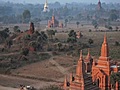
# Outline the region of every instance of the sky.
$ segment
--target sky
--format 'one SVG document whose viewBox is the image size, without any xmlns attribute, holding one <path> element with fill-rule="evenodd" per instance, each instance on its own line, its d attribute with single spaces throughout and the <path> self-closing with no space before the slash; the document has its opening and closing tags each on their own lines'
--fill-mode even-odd
<svg viewBox="0 0 120 90">
<path fill-rule="evenodd" d="M 97 3 L 99 1 L 97 0 L 48 0 L 48 3 L 52 3 L 57 1 L 63 4 L 66 3 L 78 2 L 85 3 Z M 27 3 L 38 4 L 42 4 L 46 1 L 44 0 L 0 0 L 1 1 L 8 1 L 18 3 Z M 101 0 L 101 2 L 110 3 L 120 3 L 120 0 Z"/>
</svg>

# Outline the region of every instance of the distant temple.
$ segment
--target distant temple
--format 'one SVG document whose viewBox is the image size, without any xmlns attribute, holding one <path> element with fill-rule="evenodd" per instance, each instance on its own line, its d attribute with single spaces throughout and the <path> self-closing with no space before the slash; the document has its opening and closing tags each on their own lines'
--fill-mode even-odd
<svg viewBox="0 0 120 90">
<path fill-rule="evenodd" d="M 101 9 L 102 11 L 101 1 L 99 0 L 97 9 L 100 11 Z"/>
<path fill-rule="evenodd" d="M 35 32 L 34 23 L 32 22 L 30 22 L 29 30 L 28 30 L 25 32 L 20 33 L 15 39 L 12 40 L 17 41 L 19 40 L 26 34 L 31 35 Z"/>
<path fill-rule="evenodd" d="M 72 73 L 70 76 L 70 80 L 68 82 L 67 77 L 66 75 L 65 78 L 63 86 L 63 89 L 66 90 L 112 90 L 112 86 L 110 81 L 110 77 L 112 73 L 112 72 L 116 73 L 120 71 L 119 66 L 117 64 L 113 64 L 112 60 L 111 62 L 110 60 L 108 47 L 107 38 L 105 34 L 104 39 L 101 49 L 101 55 L 97 61 L 93 60 L 90 54 L 89 50 L 88 49 L 88 54 L 86 58 L 84 59 L 83 60 L 82 52 L 81 50 L 79 61 L 78 59 L 78 63 L 76 68 L 76 72 L 75 77 Z M 114 89 L 115 90 L 120 90 L 120 83 L 118 82 L 116 82 Z M 88 74 L 88 72 L 90 72 L 93 74 Z"/>
<path fill-rule="evenodd" d="M 47 0 L 46 1 L 46 3 L 45 1 L 43 12 L 49 12 L 49 8 Z"/>
<path fill-rule="evenodd" d="M 59 23 L 59 21 L 55 19 L 55 16 L 53 15 L 51 20 L 48 21 L 48 28 L 58 27 L 63 28 L 63 23 Z"/>
</svg>

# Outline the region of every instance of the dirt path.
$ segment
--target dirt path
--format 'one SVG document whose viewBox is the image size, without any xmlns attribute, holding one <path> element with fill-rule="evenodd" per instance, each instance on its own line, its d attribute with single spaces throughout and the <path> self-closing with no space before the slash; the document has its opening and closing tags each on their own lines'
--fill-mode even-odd
<svg viewBox="0 0 120 90">
<path fill-rule="evenodd" d="M 58 63 L 55 61 L 53 57 L 52 56 L 49 60 L 50 63 L 55 64 L 55 65 L 63 75 L 69 74 L 68 73 L 68 71 Z"/>
<path fill-rule="evenodd" d="M 0 90 L 18 90 L 20 85 L 23 85 L 28 86 L 29 85 L 34 87 L 38 89 L 43 87 L 46 86 L 53 84 L 54 83 L 42 81 L 37 80 L 29 79 L 18 77 L 13 76 L 3 75 L 0 74 L 0 83 L 1 87 L 0 85 Z M 16 88 L 18 89 L 15 89 Z"/>
<path fill-rule="evenodd" d="M 18 88 L 16 88 L 6 87 L 0 86 L 0 90 L 18 90 Z"/>
</svg>

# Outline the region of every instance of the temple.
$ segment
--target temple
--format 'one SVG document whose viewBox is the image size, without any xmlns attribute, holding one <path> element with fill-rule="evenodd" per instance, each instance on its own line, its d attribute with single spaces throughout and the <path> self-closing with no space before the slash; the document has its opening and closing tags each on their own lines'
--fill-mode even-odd
<svg viewBox="0 0 120 90">
<path fill-rule="evenodd" d="M 53 15 L 51 20 L 48 21 L 48 28 L 53 28 L 58 27 L 63 28 L 63 23 L 59 23 L 58 19 L 57 21 L 56 19 L 54 15 Z"/>
<path fill-rule="evenodd" d="M 48 1 L 46 0 L 46 3 L 45 1 L 43 12 L 49 12 Z"/>
<path fill-rule="evenodd" d="M 99 11 L 102 10 L 101 1 L 99 0 L 98 4 L 98 8 L 97 8 Z"/>
<path fill-rule="evenodd" d="M 93 61 L 92 70 L 92 79 L 94 83 L 98 83 L 97 84 L 100 88 L 102 90 L 111 90 L 112 88 L 111 89 L 110 77 L 112 72 L 116 72 L 115 73 L 119 71 L 119 67 L 118 69 L 119 65 L 118 67 L 115 63 L 114 65 L 112 62 L 109 61 L 111 60 L 109 56 L 109 50 L 107 40 L 107 38 L 105 34 L 104 39 L 101 49 L 101 55 L 98 60 L 97 62 Z M 119 84 L 117 81 L 116 84 L 115 90 L 120 90 Z"/>
<path fill-rule="evenodd" d="M 110 81 L 110 77 L 113 72 L 116 73 L 120 71 L 120 69 L 118 65 L 117 64 L 113 64 L 113 63 L 110 58 L 109 54 L 109 50 L 107 41 L 107 37 L 105 33 L 104 38 L 104 39 L 101 49 L 101 54 L 98 60 L 95 61 L 91 56 L 90 53 L 90 49 L 88 49 L 88 54 L 86 58 L 84 59 L 83 60 L 82 52 L 81 50 L 80 56 L 80 60 L 79 58 L 78 63 L 76 69 L 76 73 L 74 77 L 72 73 L 70 76 L 70 82 L 67 81 L 67 78 L 65 78 L 63 89 L 64 87 L 64 90 L 111 90 L 113 89 Z M 120 90 L 120 83 L 118 82 L 116 82 L 114 89 L 115 90 Z"/>
<path fill-rule="evenodd" d="M 63 86 L 64 90 L 99 90 L 99 88 L 95 85 L 92 83 L 92 79 L 90 75 L 88 75 L 85 71 L 85 65 L 82 54 L 82 50 L 80 53 L 80 58 L 79 58 L 76 70 L 75 78 L 72 73 L 70 76 L 70 81 L 68 85 L 68 83 L 65 77 L 64 86 L 64 88 Z"/>
<path fill-rule="evenodd" d="M 18 41 L 26 34 L 31 35 L 35 32 L 34 23 L 32 22 L 30 22 L 29 30 L 28 30 L 25 32 L 20 33 L 15 39 L 12 40 L 14 41 Z"/>
</svg>

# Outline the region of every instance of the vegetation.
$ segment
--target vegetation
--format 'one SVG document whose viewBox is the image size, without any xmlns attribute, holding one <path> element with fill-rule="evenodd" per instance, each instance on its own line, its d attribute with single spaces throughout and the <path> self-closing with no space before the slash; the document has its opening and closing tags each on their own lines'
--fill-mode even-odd
<svg viewBox="0 0 120 90">
<path fill-rule="evenodd" d="M 42 89 L 39 90 L 64 90 L 59 87 L 54 85 L 53 86 L 49 86 Z"/>
<path fill-rule="evenodd" d="M 77 28 L 79 27 L 80 22 L 76 22 Z"/>
<path fill-rule="evenodd" d="M 29 10 L 24 10 L 23 15 L 23 21 L 26 23 L 30 22 L 31 16 L 31 14 Z"/>
<path fill-rule="evenodd" d="M 76 36 L 77 36 L 75 31 L 73 30 L 72 29 L 68 35 L 69 37 L 67 40 L 68 43 L 73 43 L 77 42 L 77 40 Z"/>
<path fill-rule="evenodd" d="M 90 45 L 94 43 L 95 42 L 91 39 L 89 39 L 88 42 Z"/>
<path fill-rule="evenodd" d="M 116 82 L 120 82 L 120 73 L 119 72 L 117 73 L 112 73 L 110 77 L 110 79 L 113 89 L 115 86 Z"/>
</svg>

